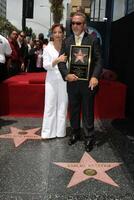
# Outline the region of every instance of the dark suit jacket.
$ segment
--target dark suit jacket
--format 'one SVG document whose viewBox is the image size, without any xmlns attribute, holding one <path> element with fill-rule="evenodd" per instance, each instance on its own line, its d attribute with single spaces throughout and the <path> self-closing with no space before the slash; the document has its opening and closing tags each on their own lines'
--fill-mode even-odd
<svg viewBox="0 0 134 200">
<path fill-rule="evenodd" d="M 89 76 L 89 80 L 92 77 L 96 77 L 98 79 L 102 69 L 102 64 L 101 53 L 100 46 L 97 40 L 96 40 L 89 34 L 85 32 L 84 36 L 82 40 L 82 45 L 90 45 L 92 46 L 91 59 L 90 71 Z M 71 36 L 64 40 L 62 46 L 61 50 L 60 55 L 64 53 L 67 55 L 69 61 L 69 59 L 70 49 L 71 45 L 75 45 L 75 40 L 74 35 L 71 35 Z M 58 65 L 58 67 L 64 80 L 65 80 L 66 75 L 68 74 L 68 70 L 65 62 L 60 62 Z"/>
</svg>

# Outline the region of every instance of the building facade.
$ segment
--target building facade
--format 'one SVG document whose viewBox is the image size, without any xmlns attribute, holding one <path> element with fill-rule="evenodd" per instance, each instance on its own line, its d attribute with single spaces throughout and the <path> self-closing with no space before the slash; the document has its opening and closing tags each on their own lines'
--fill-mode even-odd
<svg viewBox="0 0 134 200">
<path fill-rule="evenodd" d="M 90 10 L 91 0 L 72 0 L 71 3 L 71 13 L 75 13 L 79 8 L 81 8 L 85 14 L 89 15 L 90 14 Z"/>
<path fill-rule="evenodd" d="M 5 17 L 6 19 L 6 0 L 0 0 L 0 15 L 1 17 Z"/>
<path fill-rule="evenodd" d="M 106 17 L 106 4 L 110 1 L 108 0 L 71 0 L 69 4 L 68 3 L 67 12 L 67 20 L 72 12 L 73 13 L 77 12 L 79 8 L 81 8 L 83 12 L 90 16 L 90 20 L 93 21 L 103 21 L 107 20 Z M 134 0 L 111 0 L 113 3 L 113 8 L 110 9 L 113 9 L 112 21 L 115 21 L 119 19 L 132 12 L 134 12 Z"/>
</svg>

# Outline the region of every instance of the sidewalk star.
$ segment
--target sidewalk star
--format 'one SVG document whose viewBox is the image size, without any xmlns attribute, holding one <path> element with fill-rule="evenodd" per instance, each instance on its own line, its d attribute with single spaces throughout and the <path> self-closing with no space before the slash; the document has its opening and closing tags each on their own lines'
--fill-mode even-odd
<svg viewBox="0 0 134 200">
<path fill-rule="evenodd" d="M 96 162 L 89 154 L 85 152 L 79 163 L 71 163 L 55 162 L 53 163 L 61 167 L 66 168 L 70 170 L 74 171 L 74 173 L 67 187 L 69 187 L 68 188 L 76 185 L 88 179 L 94 178 L 95 179 L 103 182 L 114 186 L 119 187 L 112 179 L 111 177 L 106 174 L 106 170 L 107 171 L 111 169 L 120 165 L 122 163 L 116 163 L 118 162 L 112 163 L 108 163 Z"/>
<path fill-rule="evenodd" d="M 40 136 L 35 134 L 36 132 L 40 130 L 40 128 L 37 128 L 25 130 L 19 129 L 15 127 L 10 127 L 11 131 L 9 134 L 6 134 L 0 135 L 0 138 L 9 139 L 9 138 L 14 140 L 15 146 L 16 147 L 20 146 L 23 143 L 27 140 L 29 139 L 36 140 L 40 140 L 41 138 Z"/>
</svg>

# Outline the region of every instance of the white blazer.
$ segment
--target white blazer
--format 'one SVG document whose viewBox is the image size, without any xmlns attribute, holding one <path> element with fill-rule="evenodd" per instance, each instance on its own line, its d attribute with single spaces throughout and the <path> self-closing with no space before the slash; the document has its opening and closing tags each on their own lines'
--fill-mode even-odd
<svg viewBox="0 0 134 200">
<path fill-rule="evenodd" d="M 53 68 L 52 64 L 53 60 L 55 60 L 59 55 L 59 53 L 55 48 L 53 44 L 53 42 L 49 42 L 49 43 L 43 50 L 43 67 L 47 70 L 47 74 L 46 78 L 47 82 L 49 80 L 54 80 L 61 79 L 63 80 L 57 65 L 56 64 Z"/>
</svg>

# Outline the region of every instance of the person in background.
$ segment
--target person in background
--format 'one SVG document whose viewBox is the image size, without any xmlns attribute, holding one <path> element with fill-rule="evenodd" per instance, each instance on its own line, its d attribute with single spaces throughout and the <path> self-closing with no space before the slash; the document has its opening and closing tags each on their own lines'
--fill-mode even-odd
<svg viewBox="0 0 134 200">
<path fill-rule="evenodd" d="M 43 49 L 44 48 L 46 47 L 48 43 L 48 39 L 46 38 L 44 38 L 44 34 L 43 33 L 39 33 L 38 38 L 38 39 L 42 41 L 43 45 Z"/>
<path fill-rule="evenodd" d="M 38 40 L 34 39 L 34 40 L 31 39 L 29 44 L 30 44 L 31 49 L 36 48 L 36 41 Z"/>
<path fill-rule="evenodd" d="M 76 74 L 72 74 L 68 73 L 68 70 L 65 62 L 59 62 L 58 66 L 62 76 L 64 80 L 68 81 L 67 88 L 69 100 L 70 117 L 71 129 L 72 129 L 70 138 L 68 143 L 69 145 L 73 145 L 75 143 L 80 139 L 81 135 L 80 120 L 81 122 L 81 110 L 82 112 L 82 121 L 84 133 L 85 146 L 85 150 L 88 152 L 91 151 L 95 143 L 94 119 L 94 105 L 95 95 L 98 89 L 99 77 L 101 73 L 102 69 L 102 63 L 100 46 L 98 42 L 89 34 L 85 31 L 86 21 L 86 17 L 83 13 L 77 12 L 79 13 L 75 13 L 72 17 L 71 25 L 73 33 L 69 38 L 67 38 L 63 44 L 61 51 L 61 55 L 65 53 L 66 54 L 69 60 L 70 53 L 70 49 L 71 45 L 75 45 L 79 46 L 86 45 L 90 45 L 91 47 L 91 58 L 90 71 L 89 75 L 88 80 L 79 80 Z M 79 60 L 83 57 L 77 57 L 78 61 Z"/>
<path fill-rule="evenodd" d="M 28 62 L 28 47 L 25 37 L 26 39 L 26 36 L 24 32 L 22 31 L 21 31 L 18 36 L 17 41 L 20 49 L 21 59 L 22 59 L 21 68 L 22 71 L 26 71 Z"/>
<path fill-rule="evenodd" d="M 60 24 L 54 24 L 52 27 L 52 31 L 53 41 L 50 41 L 48 45 L 44 48 L 43 53 L 43 66 L 47 71 L 46 79 L 45 84 L 45 105 L 43 121 L 42 126 L 41 137 L 44 139 L 59 137 L 64 137 L 66 134 L 66 118 L 68 101 L 66 87 L 66 82 L 63 80 L 58 68 L 57 64 L 60 62 L 64 62 L 66 61 L 66 57 L 63 53 L 63 55 L 59 56 L 59 53 L 61 48 L 62 42 L 64 35 L 64 29 L 62 25 Z"/>
<path fill-rule="evenodd" d="M 28 54 L 30 50 L 36 46 L 36 40 L 34 38 L 34 40 L 31 38 L 27 36 L 26 38 L 26 42 L 28 47 Z"/>
<path fill-rule="evenodd" d="M 31 47 L 30 43 L 32 39 L 28 36 L 26 36 L 26 43 L 28 47 L 28 53 L 31 49 Z"/>
<path fill-rule="evenodd" d="M 38 38 L 39 41 L 40 39 L 43 43 L 44 38 L 44 34 L 43 33 L 39 33 Z"/>
<path fill-rule="evenodd" d="M 5 64 L 7 59 L 5 58 L 7 58 L 11 55 L 12 51 L 9 43 L 7 39 L 1 35 L 0 36 L 0 82 L 1 82 L 7 78 L 7 69 L 6 64 Z"/>
<path fill-rule="evenodd" d="M 9 76 L 15 75 L 21 72 L 21 65 L 22 61 L 20 49 L 17 41 L 18 35 L 17 31 L 13 30 L 9 36 L 8 40 L 11 48 L 12 49 L 12 53 L 7 65 L 9 73 Z"/>
<path fill-rule="evenodd" d="M 29 59 L 28 72 L 42 72 L 44 71 L 43 64 L 43 56 L 42 58 L 43 54 L 43 44 L 41 40 L 36 40 L 36 43 L 33 49 L 32 47 L 30 51 L 29 50 L 28 59 Z"/>
<path fill-rule="evenodd" d="M 43 48 L 45 48 L 48 44 L 48 39 L 46 37 L 43 41 Z"/>
</svg>

